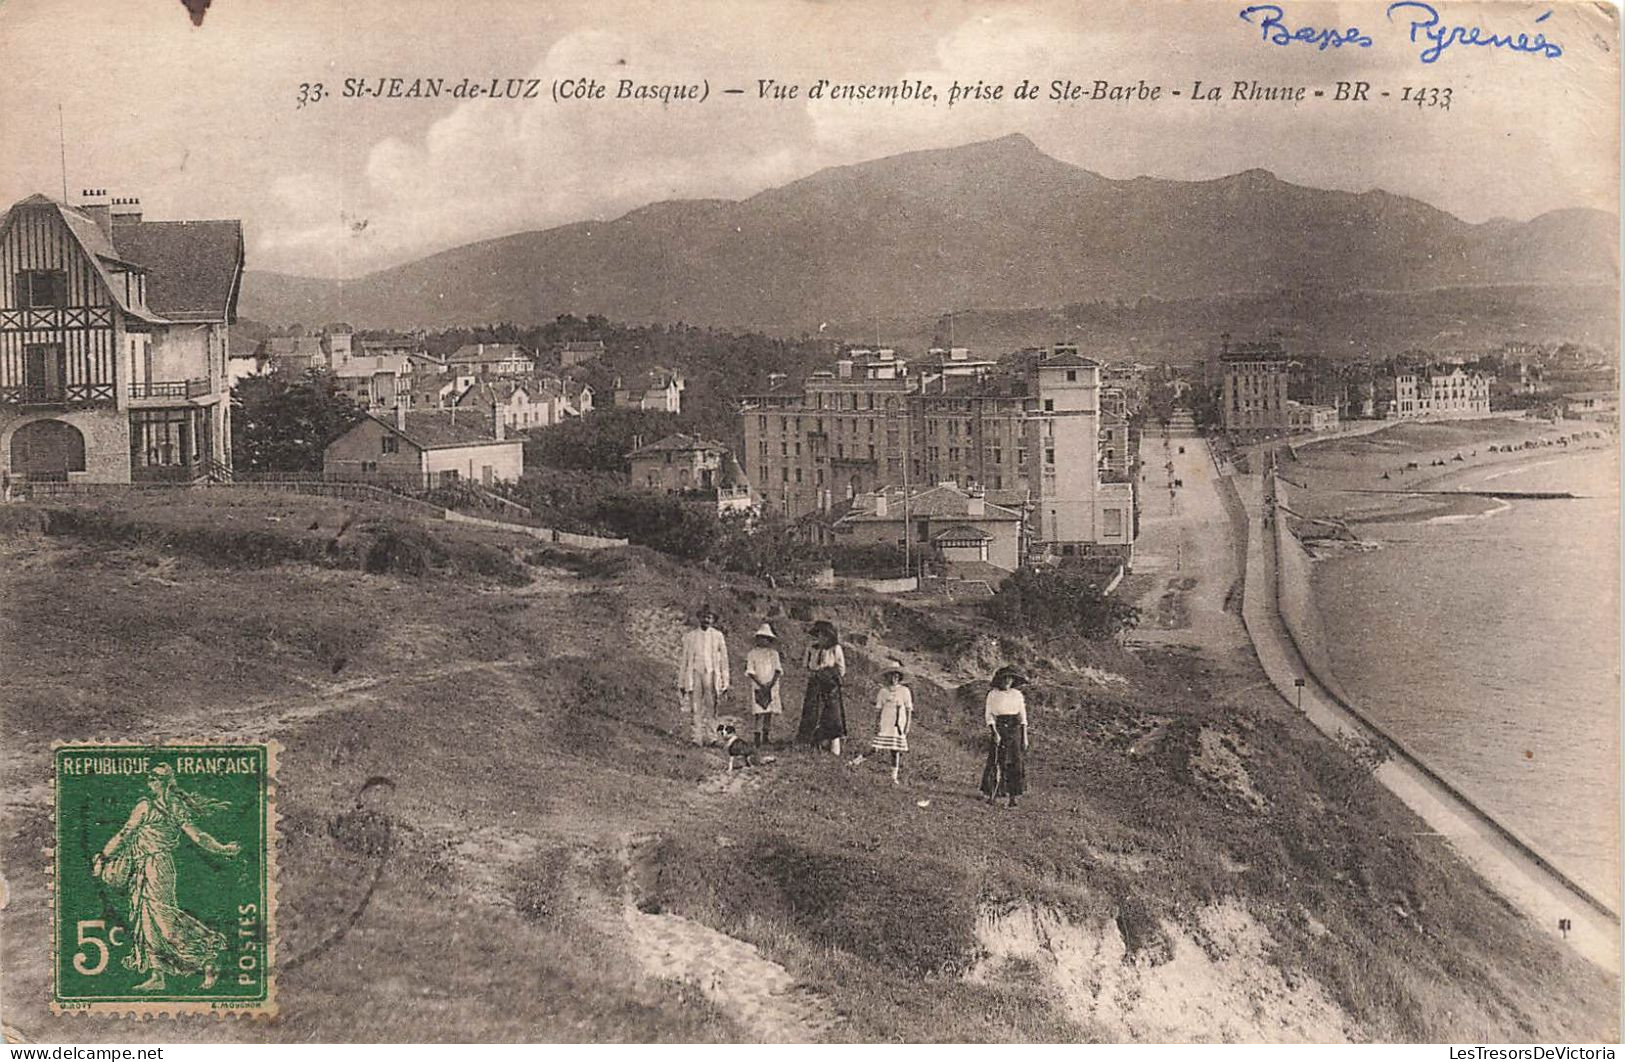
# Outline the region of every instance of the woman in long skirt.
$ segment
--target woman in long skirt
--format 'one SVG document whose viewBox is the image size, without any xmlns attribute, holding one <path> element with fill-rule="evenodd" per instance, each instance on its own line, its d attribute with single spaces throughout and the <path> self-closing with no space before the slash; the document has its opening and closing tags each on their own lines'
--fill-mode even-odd
<svg viewBox="0 0 1625 1062">
<path fill-rule="evenodd" d="M 981 781 L 981 790 L 990 803 L 1001 796 L 1006 796 L 1010 807 L 1015 807 L 1018 799 L 1025 791 L 1025 754 L 1028 748 L 1026 703 L 1019 688 L 1026 680 L 1012 667 L 1004 666 L 995 673 L 986 702 L 985 718 L 989 734 L 988 754 Z"/>
<path fill-rule="evenodd" d="M 809 630 L 812 640 L 803 659 L 809 673 L 798 733 L 798 740 L 828 748 L 836 756 L 841 755 L 841 740 L 847 734 L 842 688 L 846 665 L 835 627 L 827 621 L 819 620 Z"/>
</svg>

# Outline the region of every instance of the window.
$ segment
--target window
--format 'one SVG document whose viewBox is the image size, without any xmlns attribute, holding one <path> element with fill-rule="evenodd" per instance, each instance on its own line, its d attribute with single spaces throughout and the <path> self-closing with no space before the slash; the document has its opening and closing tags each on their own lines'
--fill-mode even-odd
<svg viewBox="0 0 1625 1062">
<path fill-rule="evenodd" d="M 16 305 L 20 308 L 62 307 L 67 305 L 67 289 L 66 272 L 34 270 L 19 272 L 16 276 Z"/>
<path fill-rule="evenodd" d="M 394 454 L 399 452 L 399 439 L 393 435 L 385 434 L 381 440 L 381 452 L 385 454 Z"/>
<path fill-rule="evenodd" d="M 795 481 L 798 485 L 803 482 L 803 470 L 799 467 L 795 469 Z"/>
<path fill-rule="evenodd" d="M 23 383 L 34 398 L 61 398 L 66 385 L 66 366 L 62 344 L 31 344 L 24 347 Z"/>
<path fill-rule="evenodd" d="M 1066 378 L 1067 382 L 1076 382 L 1077 378 L 1076 370 L 1066 370 Z"/>
<path fill-rule="evenodd" d="M 1049 412 L 1054 412 L 1054 399 L 1045 399 L 1043 402 L 1044 411 Z"/>
<path fill-rule="evenodd" d="M 1055 452 L 1053 448 L 1047 448 L 1045 451 L 1045 464 L 1051 466 L 1055 465 Z"/>
<path fill-rule="evenodd" d="M 376 473 L 378 470 L 378 466 L 376 461 L 362 461 L 362 471 L 365 473 Z"/>
<path fill-rule="evenodd" d="M 780 468 L 781 476 L 781 483 L 788 483 L 789 479 L 789 468 Z"/>
</svg>

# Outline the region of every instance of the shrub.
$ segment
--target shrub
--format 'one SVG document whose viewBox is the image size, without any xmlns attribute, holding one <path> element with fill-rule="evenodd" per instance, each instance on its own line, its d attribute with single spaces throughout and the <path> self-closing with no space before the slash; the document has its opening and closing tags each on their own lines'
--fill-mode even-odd
<svg viewBox="0 0 1625 1062">
<path fill-rule="evenodd" d="M 372 574 L 392 573 L 415 576 L 422 576 L 446 559 L 446 553 L 426 530 L 411 524 L 371 523 L 358 528 L 363 534 L 372 534 L 372 540 L 364 554 L 363 569 Z"/>
<path fill-rule="evenodd" d="M 1101 592 L 1099 576 L 1086 570 L 1065 568 L 1045 569 L 1024 568 L 1006 580 L 985 606 L 989 618 L 999 625 L 1022 633 L 1049 636 L 1071 632 L 1092 639 L 1110 638 L 1137 625 L 1140 612 L 1133 606 Z"/>
</svg>

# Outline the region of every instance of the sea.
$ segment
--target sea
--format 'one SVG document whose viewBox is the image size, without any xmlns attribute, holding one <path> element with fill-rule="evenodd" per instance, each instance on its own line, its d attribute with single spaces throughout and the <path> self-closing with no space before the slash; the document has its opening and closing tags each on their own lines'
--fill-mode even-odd
<svg viewBox="0 0 1625 1062">
<path fill-rule="evenodd" d="M 1353 525 L 1359 536 L 1380 548 L 1334 555 L 1315 564 L 1312 586 L 1326 629 L 1332 668 L 1351 701 L 1491 815 L 1595 896 L 1619 911 L 1620 638 L 1619 457 L 1613 448 L 1571 453 L 1545 448 L 1525 461 L 1462 472 L 1450 484 L 1465 489 L 1568 491 L 1585 497 L 1561 500 L 1486 500 L 1466 512 L 1430 513 Z"/>
</svg>

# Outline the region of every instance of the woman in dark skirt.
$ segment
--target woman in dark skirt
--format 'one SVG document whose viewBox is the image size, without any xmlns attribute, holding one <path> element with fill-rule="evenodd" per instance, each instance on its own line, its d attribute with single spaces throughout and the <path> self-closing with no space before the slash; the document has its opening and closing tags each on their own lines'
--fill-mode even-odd
<svg viewBox="0 0 1625 1062">
<path fill-rule="evenodd" d="M 987 698 L 985 718 L 989 733 L 988 755 L 981 781 L 981 790 L 990 803 L 1000 796 L 1008 797 L 1009 806 L 1015 807 L 1019 796 L 1025 792 L 1025 754 L 1027 750 L 1027 717 L 1025 699 L 1019 688 L 1026 680 L 1013 668 L 1005 665 L 995 673 Z"/>
<path fill-rule="evenodd" d="M 809 672 L 802 713 L 798 729 L 798 741 L 826 746 L 838 757 L 841 751 L 841 741 L 846 732 L 842 686 L 846 665 L 835 627 L 827 621 L 820 620 L 813 623 L 809 631 L 812 641 L 807 650 L 804 662 Z"/>
</svg>

